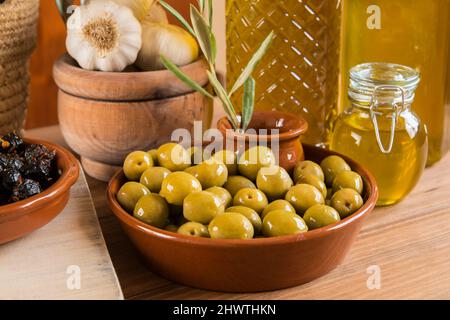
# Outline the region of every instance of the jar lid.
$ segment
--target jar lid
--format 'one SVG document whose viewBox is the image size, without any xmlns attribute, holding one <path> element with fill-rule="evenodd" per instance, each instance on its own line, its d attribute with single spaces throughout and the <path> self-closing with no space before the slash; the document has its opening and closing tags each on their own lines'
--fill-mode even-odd
<svg viewBox="0 0 450 320">
<path fill-rule="evenodd" d="M 414 99 L 416 89 L 420 81 L 420 73 L 414 69 L 406 66 L 388 63 L 365 63 L 353 67 L 350 71 L 350 82 L 348 95 L 351 100 L 362 105 L 370 106 L 376 99 L 379 104 L 411 104 Z"/>
</svg>

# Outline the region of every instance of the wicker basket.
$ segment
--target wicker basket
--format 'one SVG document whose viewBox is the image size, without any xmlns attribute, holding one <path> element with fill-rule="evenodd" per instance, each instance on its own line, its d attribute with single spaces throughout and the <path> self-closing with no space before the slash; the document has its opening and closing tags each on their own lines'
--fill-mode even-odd
<svg viewBox="0 0 450 320">
<path fill-rule="evenodd" d="M 28 97 L 29 76 L 28 71 L 29 58 L 36 44 L 37 32 L 37 25 L 39 10 L 39 0 L 7 0 L 0 5 L 0 135 L 14 130 L 19 131 L 23 128 Z"/>
</svg>

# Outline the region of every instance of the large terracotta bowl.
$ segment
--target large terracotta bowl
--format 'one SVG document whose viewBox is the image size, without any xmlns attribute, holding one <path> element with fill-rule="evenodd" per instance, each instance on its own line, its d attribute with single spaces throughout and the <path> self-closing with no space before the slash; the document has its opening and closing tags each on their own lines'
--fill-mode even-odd
<svg viewBox="0 0 450 320">
<path fill-rule="evenodd" d="M 60 173 L 59 179 L 50 187 L 39 194 L 22 201 L 12 204 L 0 206 L 0 245 L 22 237 L 44 226 L 56 217 L 65 207 L 69 199 L 70 189 L 78 179 L 79 173 L 79 164 L 75 157 L 67 150 L 51 143 L 35 140 L 26 139 L 27 142 L 45 145 L 48 149 L 56 151 L 56 165 Z"/>
<path fill-rule="evenodd" d="M 127 235 L 153 271 L 166 278 L 188 286 L 216 291 L 235 292 L 254 292 L 280 289 L 303 284 L 322 276 L 331 271 L 342 262 L 358 234 L 365 218 L 374 208 L 378 194 L 377 187 L 373 176 L 356 162 L 344 157 L 355 171 L 363 177 L 365 184 L 364 196 L 365 204 L 359 211 L 334 225 L 297 235 L 274 238 L 265 238 L 249 240 L 217 240 L 185 236 L 158 229 L 145 224 L 134 218 L 121 208 L 116 199 L 116 194 L 121 186 L 126 180 L 122 172 L 117 173 L 110 183 L 107 194 L 110 207 L 120 222 Z M 337 153 L 305 145 L 306 158 L 318 162 L 327 156 Z"/>
<path fill-rule="evenodd" d="M 168 70 L 141 72 L 130 70 L 126 72 L 103 72 L 84 70 L 79 67 L 74 60 L 67 55 L 63 55 L 54 65 L 53 71 L 54 79 L 59 88 L 58 97 L 58 116 L 62 132 L 67 143 L 81 158 L 82 164 L 87 174 L 102 181 L 108 181 L 122 164 L 125 157 L 131 152 L 137 150 L 148 150 L 171 140 L 171 135 L 174 130 L 183 128 L 193 132 L 194 121 L 202 121 L 206 131 L 210 127 L 212 116 L 212 102 L 201 94 L 192 90 L 179 80 Z M 202 59 L 181 68 L 187 74 L 203 86 L 207 86 L 206 62 Z"/>
<path fill-rule="evenodd" d="M 256 133 L 242 133 L 232 130 L 232 125 L 226 116 L 218 120 L 217 127 L 225 138 L 225 143 L 230 143 L 236 148 L 233 150 L 238 150 L 242 147 L 247 148 L 251 145 L 251 141 L 258 144 L 263 144 L 271 147 L 278 156 L 278 164 L 291 174 L 297 162 L 304 160 L 304 153 L 301 141 L 301 136 L 305 134 L 308 128 L 308 124 L 304 118 L 292 114 L 279 111 L 255 111 L 248 127 L 250 129 L 254 129 Z M 259 132 L 263 128 L 267 133 Z M 271 131 L 277 129 L 278 133 Z M 276 145 L 278 150 L 274 149 Z"/>
</svg>

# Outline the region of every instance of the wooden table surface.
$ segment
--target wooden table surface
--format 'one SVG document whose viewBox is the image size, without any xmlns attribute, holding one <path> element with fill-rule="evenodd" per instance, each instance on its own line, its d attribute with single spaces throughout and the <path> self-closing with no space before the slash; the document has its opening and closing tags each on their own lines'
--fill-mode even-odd
<svg viewBox="0 0 450 320">
<path fill-rule="evenodd" d="M 376 210 L 368 217 L 360 234 L 343 264 L 327 275 L 303 286 L 278 291 L 253 294 L 230 294 L 198 290 L 178 285 L 157 276 L 147 269 L 139 259 L 136 252 L 120 227 L 118 222 L 108 207 L 105 196 L 106 184 L 89 178 L 88 181 L 104 236 L 125 297 L 129 299 L 426 299 L 450 299 L 450 153 L 441 162 L 426 170 L 419 184 L 406 200 L 395 206 Z M 65 145 L 58 127 L 48 127 L 27 132 L 28 136 L 38 137 Z M 373 288 L 374 270 L 378 272 L 380 288 Z"/>
</svg>

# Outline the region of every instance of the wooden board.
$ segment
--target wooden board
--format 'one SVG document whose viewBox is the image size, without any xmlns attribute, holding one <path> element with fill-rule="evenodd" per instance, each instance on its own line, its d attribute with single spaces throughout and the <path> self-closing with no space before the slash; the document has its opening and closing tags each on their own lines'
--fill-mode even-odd
<svg viewBox="0 0 450 320">
<path fill-rule="evenodd" d="M 115 272 L 107 250 L 84 174 L 81 172 L 79 180 L 71 190 L 71 197 L 67 206 L 63 212 L 46 226 L 25 237 L 10 243 L 0 246 L 0 299 L 122 299 L 123 295 Z M 76 278 L 79 273 L 79 281 Z"/>
</svg>

